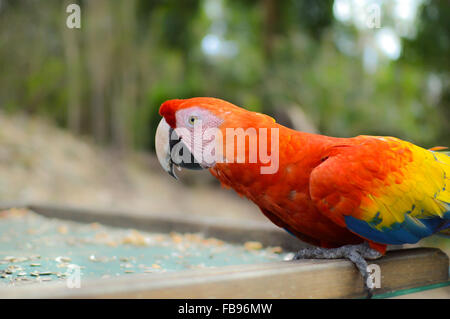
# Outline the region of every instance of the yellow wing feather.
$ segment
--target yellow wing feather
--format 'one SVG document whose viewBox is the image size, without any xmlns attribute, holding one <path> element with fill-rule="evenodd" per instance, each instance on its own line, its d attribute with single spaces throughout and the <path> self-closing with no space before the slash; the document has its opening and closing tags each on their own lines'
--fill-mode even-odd
<svg viewBox="0 0 450 319">
<path fill-rule="evenodd" d="M 374 227 L 379 230 L 391 227 L 394 223 L 403 223 L 407 215 L 411 217 L 413 222 L 417 223 L 421 223 L 418 219 L 438 217 L 442 218 L 450 209 L 450 157 L 443 153 L 427 150 L 414 145 L 394 138 L 390 138 L 391 140 L 401 144 L 401 147 L 405 147 L 411 151 L 412 155 L 412 160 L 404 165 L 402 169 L 393 173 L 382 183 L 375 192 L 378 196 L 369 195 L 369 201 L 366 201 L 366 205 L 361 207 L 364 220 L 377 220 Z"/>
</svg>

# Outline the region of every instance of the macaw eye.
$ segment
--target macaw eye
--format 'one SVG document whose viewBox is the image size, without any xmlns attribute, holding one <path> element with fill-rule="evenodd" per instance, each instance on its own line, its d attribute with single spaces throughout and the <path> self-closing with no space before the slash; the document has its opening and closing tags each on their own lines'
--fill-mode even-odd
<svg viewBox="0 0 450 319">
<path fill-rule="evenodd" d="M 188 122 L 190 125 L 194 125 L 195 123 L 198 119 L 198 117 L 196 116 L 191 116 L 188 118 Z"/>
</svg>

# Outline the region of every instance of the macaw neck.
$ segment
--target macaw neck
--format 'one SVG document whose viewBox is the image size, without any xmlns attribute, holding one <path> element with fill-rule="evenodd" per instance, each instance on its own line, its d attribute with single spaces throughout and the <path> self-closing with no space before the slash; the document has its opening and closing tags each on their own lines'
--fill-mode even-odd
<svg viewBox="0 0 450 319">
<path fill-rule="evenodd" d="M 263 192 L 265 188 L 281 182 L 289 184 L 294 184 L 298 187 L 307 187 L 312 169 L 321 163 L 321 159 L 328 146 L 333 143 L 334 139 L 321 135 L 299 132 L 274 123 L 268 130 L 267 154 L 259 142 L 264 142 L 265 134 L 258 134 L 257 161 L 252 163 L 248 160 L 252 152 L 250 142 L 245 144 L 245 149 L 246 161 L 242 163 L 235 162 L 217 163 L 210 169 L 211 173 L 221 181 L 224 186 L 232 187 L 239 193 L 250 198 L 256 196 L 258 192 Z M 277 133 L 268 132 L 276 129 Z"/>
</svg>

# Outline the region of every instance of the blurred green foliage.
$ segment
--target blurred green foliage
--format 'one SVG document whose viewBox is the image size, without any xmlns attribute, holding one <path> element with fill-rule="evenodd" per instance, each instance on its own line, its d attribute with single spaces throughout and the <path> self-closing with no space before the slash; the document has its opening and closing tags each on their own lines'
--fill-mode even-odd
<svg viewBox="0 0 450 319">
<path fill-rule="evenodd" d="M 248 108 L 273 114 L 280 108 L 293 105 L 301 107 L 323 134 L 338 136 L 352 136 L 362 134 L 392 135 L 429 147 L 436 145 L 450 145 L 450 95 L 449 91 L 450 53 L 450 6 L 446 0 L 426 1 L 420 6 L 414 25 L 415 36 L 401 37 L 402 53 L 398 59 L 383 58 L 379 51 L 375 70 L 366 67 L 364 63 L 365 50 L 380 29 L 363 28 L 337 20 L 333 12 L 335 1 L 279 0 L 251 0 L 239 1 L 223 0 L 149 1 L 143 0 L 25 1 L 3 0 L 0 6 L 0 104 L 4 110 L 46 115 L 76 133 L 91 135 L 99 142 L 122 148 L 151 149 L 156 126 L 159 121 L 158 107 L 166 99 L 200 96 L 215 96 Z M 81 6 L 82 29 L 67 29 L 66 24 L 66 6 L 74 1 Z M 373 1 L 382 7 L 381 28 L 395 26 L 396 21 L 390 1 Z"/>
</svg>

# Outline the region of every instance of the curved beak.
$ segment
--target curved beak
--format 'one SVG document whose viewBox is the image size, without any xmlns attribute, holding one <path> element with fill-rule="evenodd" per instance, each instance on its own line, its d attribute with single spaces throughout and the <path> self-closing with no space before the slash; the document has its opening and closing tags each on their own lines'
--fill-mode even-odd
<svg viewBox="0 0 450 319">
<path fill-rule="evenodd" d="M 183 145 L 177 145 L 180 143 L 184 144 L 176 134 L 175 130 L 168 125 L 163 117 L 158 126 L 155 137 L 155 147 L 158 160 L 160 164 L 167 173 L 176 179 L 178 179 L 174 172 L 174 166 L 190 169 L 197 170 L 204 169 L 201 165 L 195 161 L 194 157 L 189 151 L 187 147 Z M 181 155 L 179 154 L 172 154 L 172 152 L 176 145 L 180 153 L 183 152 L 188 152 L 188 156 L 183 158 L 189 158 L 188 162 L 183 160 L 179 163 L 173 160 L 172 155 Z"/>
</svg>

